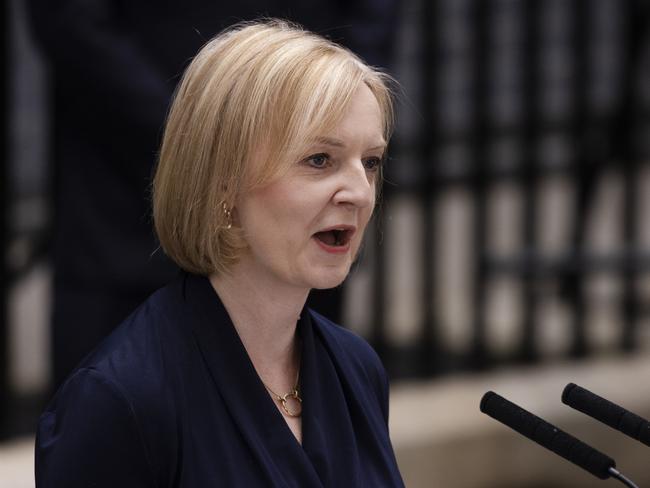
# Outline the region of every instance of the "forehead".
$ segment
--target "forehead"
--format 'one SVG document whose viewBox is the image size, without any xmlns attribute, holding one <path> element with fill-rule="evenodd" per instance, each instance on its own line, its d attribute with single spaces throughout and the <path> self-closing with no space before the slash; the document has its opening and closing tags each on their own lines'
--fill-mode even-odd
<svg viewBox="0 0 650 488">
<path fill-rule="evenodd" d="M 374 93 L 363 83 L 353 94 L 341 116 L 332 127 L 316 135 L 315 141 L 338 147 L 353 142 L 366 146 L 378 147 L 386 144 L 383 136 L 384 130 L 384 116 Z"/>
</svg>

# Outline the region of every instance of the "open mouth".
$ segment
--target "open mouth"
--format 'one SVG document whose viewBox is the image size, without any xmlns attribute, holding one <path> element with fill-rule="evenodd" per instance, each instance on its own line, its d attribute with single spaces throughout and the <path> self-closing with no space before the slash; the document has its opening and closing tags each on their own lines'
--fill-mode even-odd
<svg viewBox="0 0 650 488">
<path fill-rule="evenodd" d="M 327 246 L 334 247 L 344 247 L 350 242 L 352 235 L 354 231 L 350 229 L 332 229 L 328 230 L 319 232 L 314 235 L 316 238 Z"/>
</svg>

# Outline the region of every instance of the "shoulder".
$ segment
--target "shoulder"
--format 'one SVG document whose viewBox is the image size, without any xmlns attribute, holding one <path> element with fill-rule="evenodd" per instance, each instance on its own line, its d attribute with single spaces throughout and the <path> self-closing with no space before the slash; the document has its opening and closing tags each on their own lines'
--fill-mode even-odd
<svg viewBox="0 0 650 488">
<path fill-rule="evenodd" d="M 124 389 L 105 375 L 91 368 L 80 368 L 71 375 L 57 393 L 55 398 L 40 418 L 36 438 L 35 455 L 36 481 L 38 486 L 136 486 L 153 486 L 155 478 L 151 452 L 145 444 L 140 423 Z M 115 470 L 115 466 L 120 466 L 120 470 Z"/>
<path fill-rule="evenodd" d="M 183 369 L 188 363 L 187 358 L 194 353 L 195 341 L 189 328 L 185 326 L 182 293 L 174 283 L 157 291 L 144 302 L 80 364 L 80 370 L 91 371 L 94 377 L 102 378 L 104 383 L 113 385 L 113 390 L 121 392 L 122 396 L 131 404 L 136 416 L 146 419 L 147 424 L 156 421 L 160 416 L 168 417 L 174 404 L 170 396 L 175 384 L 182 381 Z"/>
<path fill-rule="evenodd" d="M 101 464 L 98 459 L 104 457 L 108 463 L 120 450 L 120 445 L 127 443 L 138 452 L 130 453 L 132 459 L 140 457 L 142 466 L 146 466 L 148 473 L 164 472 L 165 459 L 169 458 L 176 443 L 174 384 L 182 374 L 183 355 L 190 354 L 192 338 L 179 324 L 172 291 L 167 286 L 151 296 L 87 357 L 59 389 L 40 419 L 37 451 L 41 460 L 54 460 L 66 453 L 76 457 L 82 450 L 85 456 L 95 456 L 88 463 Z M 93 445 L 95 437 L 101 437 L 105 447 Z M 93 444 L 92 452 L 83 448 Z"/>
<path fill-rule="evenodd" d="M 189 333 L 180 326 L 182 318 L 181 298 L 175 291 L 175 286 L 170 285 L 155 292 L 134 311 L 80 364 L 80 368 L 95 371 L 103 377 L 123 386 L 130 394 L 130 390 L 139 391 L 142 387 L 155 381 L 167 363 L 180 353 L 182 343 L 188 343 Z M 131 385 L 135 380 L 136 384 Z"/>
<path fill-rule="evenodd" d="M 133 312 L 81 362 L 76 371 L 93 371 L 93 375 L 98 375 L 103 378 L 114 383 L 128 385 L 129 380 L 139 377 L 133 372 L 150 370 L 153 355 L 158 355 L 165 328 L 165 319 L 164 314 L 160 313 L 156 298 L 158 291 L 143 303 Z M 65 383 L 70 383 L 74 376 L 80 376 L 75 373 Z M 87 376 L 83 373 L 81 377 Z"/>
</svg>

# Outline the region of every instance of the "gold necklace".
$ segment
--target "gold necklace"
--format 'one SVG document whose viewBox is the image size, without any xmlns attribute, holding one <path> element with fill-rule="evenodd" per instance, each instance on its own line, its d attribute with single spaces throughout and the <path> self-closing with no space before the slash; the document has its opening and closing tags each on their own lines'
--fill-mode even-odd
<svg viewBox="0 0 650 488">
<path fill-rule="evenodd" d="M 299 379 L 299 375 L 300 371 L 298 370 L 297 374 L 294 388 L 290 391 L 284 395 L 280 395 L 276 393 L 267 385 L 263 382 L 265 387 L 273 396 L 275 400 L 279 402 L 286 415 L 290 417 L 300 417 L 302 412 L 302 400 L 298 388 Z M 299 408 L 296 410 L 290 410 L 288 406 L 288 400 L 292 399 Z"/>
</svg>

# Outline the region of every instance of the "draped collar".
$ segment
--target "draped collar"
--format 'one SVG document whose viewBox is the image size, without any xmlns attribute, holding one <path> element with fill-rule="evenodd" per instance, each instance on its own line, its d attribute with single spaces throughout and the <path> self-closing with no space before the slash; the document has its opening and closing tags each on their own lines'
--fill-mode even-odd
<svg viewBox="0 0 650 488">
<path fill-rule="evenodd" d="M 270 486 L 354 486 L 358 475 L 358 457 L 352 424 L 336 369 L 326 348 L 314 332 L 312 313 L 307 308 L 303 309 L 297 325 L 297 332 L 301 338 L 300 390 L 303 401 L 302 422 L 302 446 L 296 439 L 262 383 L 224 306 L 207 278 L 187 274 L 184 283 L 184 296 L 190 316 L 189 322 L 206 366 L 244 441 L 266 470 Z"/>
</svg>

